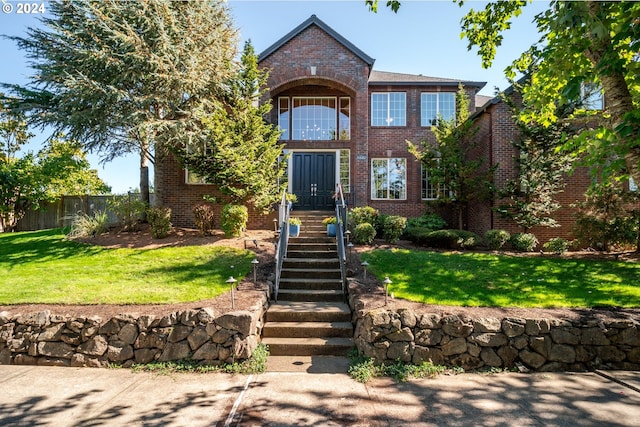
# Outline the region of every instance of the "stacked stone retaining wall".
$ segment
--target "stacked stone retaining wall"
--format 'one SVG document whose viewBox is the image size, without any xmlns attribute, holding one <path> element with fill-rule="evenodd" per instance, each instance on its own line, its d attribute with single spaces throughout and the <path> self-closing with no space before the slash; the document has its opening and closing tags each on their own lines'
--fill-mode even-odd
<svg viewBox="0 0 640 427">
<path fill-rule="evenodd" d="M 427 361 L 440 365 L 458 366 L 468 370 L 487 368 L 516 368 L 535 371 L 577 371 L 605 369 L 640 370 L 640 319 L 628 318 L 605 320 L 594 318 L 582 318 L 574 320 L 514 318 L 469 318 L 465 316 L 418 313 L 406 308 L 391 310 L 381 308 L 367 311 L 357 295 L 352 295 L 350 302 L 354 311 L 355 343 L 360 352 L 374 359 L 377 364 L 401 361 L 418 364 Z"/>
<path fill-rule="evenodd" d="M 213 309 L 207 308 L 174 312 L 161 317 L 150 315 L 122 314 L 104 321 L 99 317 L 75 317 L 55 315 L 45 311 L 24 315 L 12 315 L 8 312 L 0 312 L 0 364 L 104 367 L 112 364 L 126 366 L 156 362 L 190 359 L 210 363 L 241 361 L 250 357 L 259 342 L 267 305 L 266 295 L 261 303 L 252 310 L 230 312 L 216 317 Z"/>
</svg>

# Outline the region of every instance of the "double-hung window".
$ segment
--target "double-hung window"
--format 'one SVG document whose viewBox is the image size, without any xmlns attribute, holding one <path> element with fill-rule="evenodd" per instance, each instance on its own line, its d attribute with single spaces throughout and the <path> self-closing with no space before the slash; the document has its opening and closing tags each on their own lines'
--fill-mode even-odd
<svg viewBox="0 0 640 427">
<path fill-rule="evenodd" d="M 393 127 L 406 126 L 406 93 L 402 92 L 390 92 L 388 93 L 372 93 L 371 98 L 371 125 L 381 127 Z"/>
<path fill-rule="evenodd" d="M 455 92 L 426 92 L 421 94 L 421 126 L 428 127 L 437 125 L 438 118 L 445 120 L 450 120 L 455 119 Z"/>
<path fill-rule="evenodd" d="M 372 159 L 371 178 L 372 185 L 371 188 L 371 199 L 406 200 L 406 190 L 407 186 L 406 177 L 406 158 L 385 158 L 383 159 Z"/>
</svg>

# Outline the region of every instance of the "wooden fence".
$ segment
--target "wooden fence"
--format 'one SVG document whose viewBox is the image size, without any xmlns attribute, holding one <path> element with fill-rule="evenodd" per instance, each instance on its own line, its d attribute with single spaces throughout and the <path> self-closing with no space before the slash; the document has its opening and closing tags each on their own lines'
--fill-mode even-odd
<svg viewBox="0 0 640 427">
<path fill-rule="evenodd" d="M 18 222 L 16 231 L 29 231 L 60 227 L 70 226 L 73 220 L 73 217 L 79 213 L 83 213 L 91 215 L 98 211 L 107 213 L 109 224 L 113 225 L 118 223 L 117 216 L 109 209 L 107 201 L 114 196 L 106 195 L 101 196 L 64 196 L 60 199 L 54 202 L 43 204 L 39 210 L 29 210 L 22 219 Z M 129 193 L 129 197 L 136 198 L 140 197 L 140 193 Z"/>
</svg>

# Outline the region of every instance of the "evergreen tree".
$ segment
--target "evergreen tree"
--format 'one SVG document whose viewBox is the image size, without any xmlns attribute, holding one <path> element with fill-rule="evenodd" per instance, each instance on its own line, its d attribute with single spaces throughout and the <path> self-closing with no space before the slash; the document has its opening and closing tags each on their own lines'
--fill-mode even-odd
<svg viewBox="0 0 640 427">
<path fill-rule="evenodd" d="M 48 16 L 42 19 L 43 28 L 29 28 L 26 37 L 11 37 L 27 55 L 35 72 L 27 86 L 7 85 L 15 95 L 8 99 L 12 108 L 27 112 L 31 123 L 54 128 L 54 135 L 63 131 L 70 139 L 80 141 L 85 149 L 99 152 L 105 161 L 130 153 L 140 153 L 141 177 L 140 190 L 148 200 L 148 163 L 174 145 L 183 145 L 190 134 L 197 134 L 195 111 L 213 111 L 221 102 L 222 83 L 233 73 L 232 61 L 236 53 L 236 35 L 223 0 L 191 1 L 147 0 L 131 1 L 109 0 L 62 0 L 49 2 Z"/>
<path fill-rule="evenodd" d="M 272 108 L 271 103 L 259 103 L 266 91 L 267 72 L 259 69 L 253 46 L 247 41 L 242 54 L 240 72 L 228 82 L 227 104 L 228 108 L 219 108 L 213 114 L 202 116 L 203 130 L 202 137 L 182 154 L 185 166 L 209 183 L 216 185 L 223 195 L 227 198 L 226 202 L 241 203 L 249 203 L 260 209 L 266 210 L 276 201 L 282 188 L 278 184 L 284 173 L 285 162 L 280 161 L 284 146 L 278 143 L 281 132 L 277 127 L 265 121 L 265 117 Z"/>
</svg>

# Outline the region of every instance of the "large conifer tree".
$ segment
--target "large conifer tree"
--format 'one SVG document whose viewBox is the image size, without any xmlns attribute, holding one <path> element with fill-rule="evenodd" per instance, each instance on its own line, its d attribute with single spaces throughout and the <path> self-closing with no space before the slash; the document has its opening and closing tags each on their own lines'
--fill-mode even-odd
<svg viewBox="0 0 640 427">
<path fill-rule="evenodd" d="M 165 150 L 182 143 L 192 133 L 198 133 L 194 111 L 213 111 L 222 101 L 223 83 L 234 73 L 233 60 L 237 51 L 236 35 L 223 0 L 193 1 L 146 0 L 131 1 L 109 0 L 92 1 L 80 0 L 62 0 L 49 2 L 49 16 L 42 19 L 43 26 L 29 29 L 26 37 L 12 37 L 32 62 L 34 74 L 27 86 L 6 85 L 14 95 L 7 99 L 11 107 L 26 112 L 32 124 L 53 127 L 54 133 L 65 132 L 69 138 L 80 141 L 86 149 L 100 153 L 105 161 L 130 153 L 139 153 L 141 160 L 141 189 L 148 199 L 148 163 Z"/>
<path fill-rule="evenodd" d="M 259 69 L 253 46 L 247 41 L 242 54 L 239 74 L 228 81 L 227 108 L 217 109 L 213 114 L 202 116 L 203 130 L 200 137 L 184 154 L 183 158 L 185 165 L 208 183 L 215 184 L 226 199 L 225 202 L 248 203 L 261 210 L 266 210 L 277 200 L 281 186 L 286 184 L 279 179 L 283 176 L 286 162 L 282 161 L 283 147 L 278 141 L 281 131 L 275 126 L 266 122 L 265 117 L 272 108 L 271 102 L 260 102 L 266 92 L 267 72 Z"/>
</svg>

